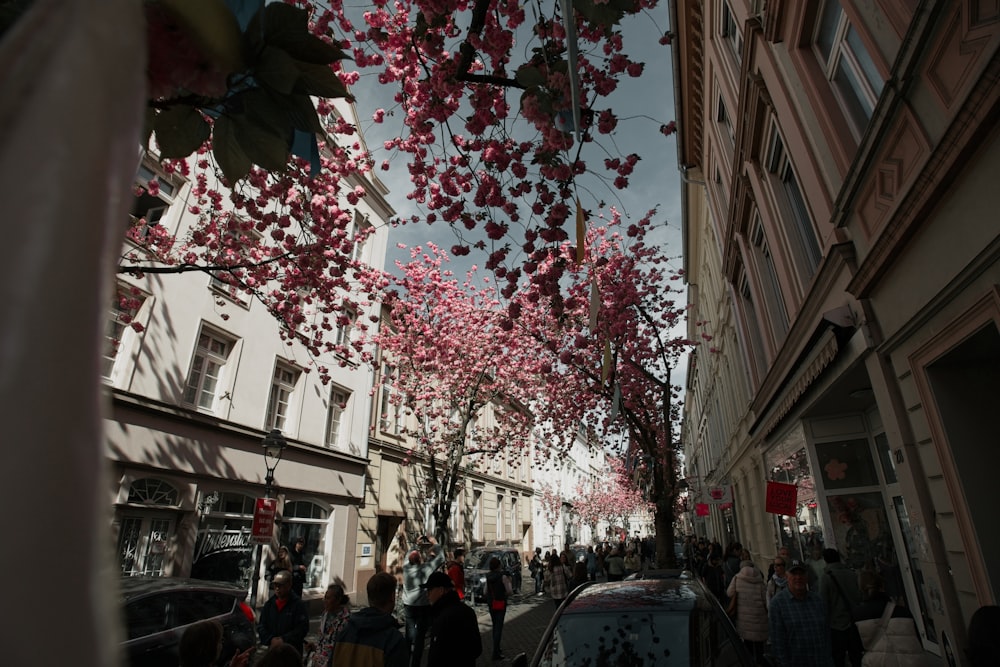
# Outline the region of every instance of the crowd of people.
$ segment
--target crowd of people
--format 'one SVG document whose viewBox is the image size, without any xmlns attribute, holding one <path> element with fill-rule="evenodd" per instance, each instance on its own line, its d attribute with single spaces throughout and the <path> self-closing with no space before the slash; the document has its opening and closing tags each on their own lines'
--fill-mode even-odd
<svg viewBox="0 0 1000 667">
<path fill-rule="evenodd" d="M 764 574 L 757 566 L 748 550 L 735 541 L 724 549 L 720 543 L 688 536 L 683 547 L 684 567 L 696 574 L 730 616 L 747 649 L 758 664 L 793 667 L 930 667 L 944 663 L 924 650 L 912 614 L 901 599 L 887 595 L 882 577 L 873 569 L 854 570 L 842 561 L 840 552 L 815 540 L 806 545 L 811 557 L 800 561 L 786 545 L 779 548 Z M 977 611 L 970 626 L 967 656 L 972 666 L 1000 665 L 1000 607 L 986 606 Z"/>
<path fill-rule="evenodd" d="M 688 536 L 682 548 L 682 566 L 694 574 L 725 610 L 752 658 L 760 665 L 783 667 L 928 667 L 942 663 L 924 651 L 913 617 L 901 598 L 889 595 L 879 574 L 867 568 L 857 572 L 844 563 L 838 550 L 814 543 L 808 560 L 793 558 L 790 549 L 781 546 L 762 573 L 746 548 L 735 541 L 724 548 L 717 542 Z M 343 584 L 333 583 L 326 590 L 317 635 L 308 639 L 311 621 L 301 595 L 301 545 L 292 552 L 282 546 L 268 569 L 274 592 L 260 610 L 257 631 L 263 653 L 253 665 L 264 667 L 330 667 L 334 665 L 374 665 L 390 667 L 422 667 L 426 646 L 427 666 L 473 667 L 484 651 L 477 614 L 465 601 L 464 549 L 456 549 L 449 560 L 434 539 L 424 536 L 408 554 L 399 577 L 378 571 L 367 583 L 368 606 L 352 612 Z M 616 581 L 656 563 L 651 539 L 641 540 L 635 539 L 563 551 L 535 549 L 525 562 L 533 581 L 533 594 L 550 596 L 557 608 L 575 587 L 587 581 Z M 491 656 L 494 661 L 505 658 L 501 650 L 507 606 L 515 593 L 509 574 L 503 570 L 500 558 L 489 560 L 484 593 L 491 624 Z M 1000 606 L 981 607 L 971 619 L 966 654 L 973 667 L 1000 665 Z M 179 644 L 180 667 L 216 666 L 222 646 L 222 627 L 216 620 L 191 625 Z M 224 667 L 247 667 L 253 648 L 235 654 Z M 397 593 L 403 612 L 397 615 Z"/>
</svg>

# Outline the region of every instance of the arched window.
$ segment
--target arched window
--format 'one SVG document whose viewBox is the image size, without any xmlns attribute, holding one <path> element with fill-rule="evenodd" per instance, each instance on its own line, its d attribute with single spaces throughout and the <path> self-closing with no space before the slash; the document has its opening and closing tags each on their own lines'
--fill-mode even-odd
<svg viewBox="0 0 1000 667">
<path fill-rule="evenodd" d="M 133 481 L 130 487 L 127 502 L 151 505 L 179 506 L 179 492 L 174 486 L 162 480 L 153 478 L 144 478 Z"/>
</svg>

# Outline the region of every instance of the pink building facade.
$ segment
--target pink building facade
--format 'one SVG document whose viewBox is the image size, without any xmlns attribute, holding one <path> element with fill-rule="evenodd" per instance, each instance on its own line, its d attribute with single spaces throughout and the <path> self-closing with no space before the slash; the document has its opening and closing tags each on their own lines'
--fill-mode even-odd
<svg viewBox="0 0 1000 667">
<path fill-rule="evenodd" d="M 671 3 L 680 166 L 683 172 L 685 252 L 693 317 L 713 336 L 691 356 L 683 437 L 688 482 L 694 501 L 708 486 L 733 486 L 733 504 L 713 506 L 708 518 L 691 517 L 694 531 L 721 540 L 740 539 L 764 564 L 783 543 L 805 558 L 818 546 L 835 546 L 853 568 L 877 570 L 890 593 L 912 610 L 926 650 L 960 666 L 970 617 L 978 607 L 1000 602 L 1000 541 L 990 516 L 1000 458 L 996 407 L 1000 401 L 1000 153 L 998 145 L 1000 10 L 995 3 L 824 0 L 815 2 L 710 0 Z M 795 483 L 798 493 L 796 515 L 769 514 L 765 502 L 767 482 Z"/>
</svg>

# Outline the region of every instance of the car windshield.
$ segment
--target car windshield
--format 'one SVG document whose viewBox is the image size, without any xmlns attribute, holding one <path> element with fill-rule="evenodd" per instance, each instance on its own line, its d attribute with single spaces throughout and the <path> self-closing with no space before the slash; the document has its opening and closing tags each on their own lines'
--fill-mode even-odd
<svg viewBox="0 0 1000 667">
<path fill-rule="evenodd" d="M 473 552 L 467 556 L 465 563 L 466 567 L 478 569 L 488 569 L 490 559 L 495 556 L 502 559 L 502 553 L 498 551 L 484 551 L 480 552 Z"/>
<path fill-rule="evenodd" d="M 716 621 L 713 614 L 695 609 L 690 611 L 624 610 L 611 613 L 568 613 L 561 617 L 543 652 L 539 667 L 565 667 L 590 664 L 595 667 L 651 667 L 659 665 L 678 665 L 709 664 L 718 666 L 741 665 L 741 655 L 732 638 Z"/>
</svg>

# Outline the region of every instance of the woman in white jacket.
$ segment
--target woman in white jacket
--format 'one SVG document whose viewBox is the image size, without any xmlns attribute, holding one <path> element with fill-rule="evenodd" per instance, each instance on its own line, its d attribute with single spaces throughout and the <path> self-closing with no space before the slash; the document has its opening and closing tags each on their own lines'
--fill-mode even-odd
<svg viewBox="0 0 1000 667">
<path fill-rule="evenodd" d="M 924 650 L 913 619 L 908 610 L 897 605 L 884 591 L 880 577 L 876 573 L 865 571 L 858 577 L 864 600 L 854 612 L 856 623 L 866 651 L 862 659 L 862 667 L 926 667 L 942 664 Z"/>
<path fill-rule="evenodd" d="M 766 591 L 762 574 L 751 561 L 745 560 L 740 563 L 740 569 L 730 582 L 726 593 L 730 599 L 729 612 L 735 611 L 735 625 L 748 650 L 754 657 L 757 664 L 763 664 L 764 647 L 768 637 L 768 619 Z"/>
</svg>

